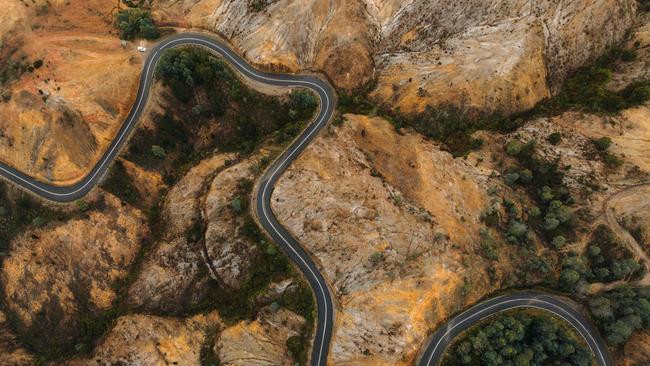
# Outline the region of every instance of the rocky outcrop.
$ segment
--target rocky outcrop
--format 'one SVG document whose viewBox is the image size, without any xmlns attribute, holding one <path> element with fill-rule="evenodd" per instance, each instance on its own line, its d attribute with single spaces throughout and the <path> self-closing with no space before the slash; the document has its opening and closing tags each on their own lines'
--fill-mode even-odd
<svg viewBox="0 0 650 366">
<path fill-rule="evenodd" d="M 238 216 L 236 210 L 242 212 L 247 209 L 243 204 L 248 201 L 248 197 L 243 197 L 239 194 L 241 181 L 246 180 L 252 185 L 253 174 L 251 170 L 258 162 L 253 159 L 248 159 L 218 174 L 212 182 L 205 198 L 204 215 L 207 225 L 204 235 L 206 254 L 211 268 L 216 279 L 230 289 L 239 289 L 250 276 L 250 268 L 258 254 L 257 245 L 242 233 L 243 218 Z M 240 207 L 234 209 L 235 201 L 239 202 Z"/>
<path fill-rule="evenodd" d="M 324 71 L 337 86 L 348 91 L 361 87 L 375 77 L 378 82 L 371 95 L 375 101 L 407 113 L 421 112 L 427 105 L 455 104 L 474 109 L 510 113 L 525 110 L 554 92 L 568 74 L 596 57 L 621 40 L 634 21 L 636 10 L 636 0 L 547 1 L 543 2 L 487 0 L 419 0 L 407 1 L 385 0 L 362 0 L 335 2 L 328 0 L 272 1 L 253 4 L 244 0 L 217 0 L 175 1 L 167 0 L 154 3 L 155 14 L 161 21 L 179 25 L 205 28 L 225 36 L 252 62 L 266 66 L 294 71 L 315 67 Z"/>
<path fill-rule="evenodd" d="M 202 161 L 188 172 L 168 193 L 163 206 L 162 215 L 165 225 L 161 240 L 154 244 L 152 251 L 148 254 L 136 279 L 129 289 L 128 301 L 131 307 L 143 311 L 166 313 L 178 311 L 186 306 L 199 303 L 206 295 L 208 278 L 202 249 L 198 242 L 200 238 L 190 238 L 187 234 L 193 226 L 201 223 L 201 198 L 204 193 L 208 179 L 225 167 L 226 161 L 234 157 L 227 154 L 218 154 Z"/>
<path fill-rule="evenodd" d="M 448 315 L 458 310 L 465 303 L 482 296 L 493 287 L 486 279 L 483 260 L 472 254 L 478 245 L 479 215 L 485 204 L 489 170 L 484 172 L 463 160 L 455 159 L 418 135 L 409 134 L 399 135 L 387 121 L 381 119 L 348 114 L 342 127 L 334 127 L 313 142 L 280 180 L 275 190 L 272 201 L 273 208 L 279 219 L 314 256 L 325 276 L 332 285 L 340 307 L 337 312 L 331 359 L 332 364 L 376 365 L 381 364 L 400 365 L 411 364 L 428 331 Z"/>
<path fill-rule="evenodd" d="M 80 323 L 82 317 L 92 317 L 111 307 L 116 296 L 115 285 L 126 277 L 130 265 L 140 247 L 141 241 L 148 231 L 144 217 L 140 211 L 123 205 L 117 198 L 105 194 L 105 210 L 88 212 L 88 218 L 73 219 L 64 223 L 52 223 L 41 229 L 33 229 L 12 241 L 10 255 L 4 259 L 0 276 L 3 285 L 4 299 L 8 308 L 18 319 L 21 330 L 39 333 L 38 343 L 65 343 L 75 338 L 82 330 Z"/>
<path fill-rule="evenodd" d="M 249 322 L 243 321 L 226 329 L 217 337 L 214 347 L 214 351 L 223 366 L 271 365 L 292 366 L 295 362 L 288 352 L 286 342 L 289 337 L 299 336 L 305 320 L 301 317 L 287 310 L 272 310 L 267 308 L 258 315 L 257 319 Z"/>
<path fill-rule="evenodd" d="M 201 365 L 201 351 L 208 340 L 208 336 L 221 328 L 221 322 L 219 316 L 213 312 L 205 315 L 199 315 L 185 319 L 167 318 L 144 315 L 131 315 L 120 317 L 113 328 L 102 340 L 89 358 L 62 362 L 60 366 L 107 365 L 137 365 L 141 366 L 180 365 L 197 366 Z"/>
<path fill-rule="evenodd" d="M 164 231 L 159 242 L 155 243 L 143 264 L 140 272 L 129 290 L 129 303 L 134 309 L 164 313 L 174 313 L 203 301 L 210 290 L 208 283 L 211 276 L 226 288 L 237 289 L 248 279 L 250 266 L 257 254 L 255 245 L 239 231 L 243 222 L 232 209 L 233 199 L 238 195 L 239 183 L 243 178 L 252 179 L 251 169 L 257 162 L 254 158 L 233 164 L 235 156 L 230 154 L 217 154 L 201 162 L 187 173 L 167 194 L 163 208 Z"/>
</svg>

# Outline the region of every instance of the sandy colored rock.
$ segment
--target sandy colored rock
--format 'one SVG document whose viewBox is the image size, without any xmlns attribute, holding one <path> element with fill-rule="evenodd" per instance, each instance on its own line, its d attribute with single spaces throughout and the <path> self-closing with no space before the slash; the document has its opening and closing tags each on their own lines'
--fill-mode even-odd
<svg viewBox="0 0 650 366">
<path fill-rule="evenodd" d="M 205 198 L 203 213 L 207 225 L 204 235 L 206 253 L 209 260 L 209 266 L 218 281 L 230 289 L 239 289 L 250 277 L 251 266 L 254 262 L 255 257 L 259 255 L 257 245 L 240 232 L 243 224 L 243 218 L 238 216 L 234 211 L 232 206 L 235 199 L 244 200 L 248 199 L 237 195 L 239 183 L 245 179 L 252 182 L 254 178 L 251 169 L 259 163 L 256 159 L 247 159 L 219 173 L 211 183 Z"/>
<path fill-rule="evenodd" d="M 252 178 L 250 168 L 258 162 L 251 159 L 227 167 L 225 162 L 235 158 L 233 154 L 218 154 L 202 161 L 188 172 L 167 194 L 163 207 L 164 232 L 145 260 L 138 276 L 129 289 L 128 303 L 134 308 L 141 311 L 151 311 L 161 313 L 176 313 L 188 306 L 195 305 L 203 301 L 210 291 L 209 280 L 211 276 L 221 284 L 236 289 L 248 279 L 250 266 L 256 254 L 256 246 L 237 232 L 242 222 L 232 213 L 231 204 L 238 189 L 237 185 L 242 178 Z M 205 227 L 205 231 L 193 232 Z"/>
<path fill-rule="evenodd" d="M 4 259 L 0 278 L 3 284 L 4 298 L 9 310 L 16 315 L 23 329 L 31 329 L 41 335 L 44 342 L 49 337 L 56 338 L 57 342 L 65 342 L 77 335 L 81 328 L 79 324 L 81 316 L 91 316 L 110 308 L 116 295 L 113 285 L 125 278 L 130 265 L 140 247 L 140 242 L 148 231 L 142 213 L 128 206 L 123 206 L 119 200 L 107 194 L 105 198 L 106 210 L 88 212 L 88 218 L 73 219 L 65 223 L 52 223 L 41 229 L 33 229 L 13 240 L 9 256 Z"/>
<path fill-rule="evenodd" d="M 207 179 L 218 171 L 225 167 L 226 161 L 235 159 L 235 154 L 217 154 L 202 161 L 196 166 L 191 169 L 180 181 L 171 188 L 165 199 L 165 203 L 163 209 L 163 218 L 167 224 L 166 231 L 166 236 L 172 238 L 185 233 L 192 225 L 194 221 L 200 217 L 200 207 L 201 203 L 199 199 L 204 192 Z"/>
<path fill-rule="evenodd" d="M 412 363 L 429 330 L 466 303 L 485 295 L 492 288 L 483 272 L 481 259 L 470 255 L 478 245 L 479 215 L 486 201 L 487 175 L 461 159 L 453 159 L 434 144 L 410 133 L 398 135 L 386 120 L 348 114 L 342 127 L 334 127 L 313 142 L 278 182 L 272 201 L 272 206 L 281 223 L 285 225 L 315 258 L 326 278 L 332 285 L 340 307 L 337 313 L 330 363 L 341 365 L 404 365 Z M 467 277 L 473 289 L 466 295 L 460 294 Z M 461 254 L 470 263 L 471 273 L 461 262 Z"/>
<path fill-rule="evenodd" d="M 0 365 L 17 366 L 24 366 L 33 365 L 35 361 L 31 354 L 20 345 L 17 341 L 15 335 L 13 335 L 7 324 L 6 314 L 0 311 Z"/>
<path fill-rule="evenodd" d="M 22 171 L 43 180 L 58 184 L 70 184 L 81 178 L 102 155 L 129 111 L 137 89 L 142 57 L 133 44 L 123 48 L 114 32 L 112 23 L 114 3 L 102 1 L 39 1 L 29 6 L 18 0 L 4 0 L 0 36 L 4 43 L 15 46 L 3 58 L 32 63 L 39 59 L 44 61 L 43 66 L 25 75 L 7 87 L 12 96 L 9 102 L 0 103 L 0 128 L 3 132 L 0 138 L 0 159 Z M 16 14 L 24 14 L 23 18 L 12 26 L 4 21 L 16 6 Z"/>
<path fill-rule="evenodd" d="M 88 359 L 74 360 L 61 363 L 62 366 L 102 365 L 113 365 L 122 364 L 144 366 L 173 365 L 201 366 L 201 350 L 207 340 L 208 333 L 218 330 L 221 326 L 221 321 L 216 311 L 205 315 L 199 315 L 186 319 L 167 318 L 144 315 L 131 315 L 120 317 L 113 328 L 102 340 Z"/>
<path fill-rule="evenodd" d="M 421 111 L 427 105 L 455 104 L 477 109 L 510 113 L 527 109 L 556 90 L 566 75 L 589 62 L 622 39 L 635 20 L 636 2 L 632 0 L 551 1 L 536 3 L 524 0 L 415 0 L 411 1 L 377 0 L 332 1 L 328 0 L 273 1 L 263 2 L 257 8 L 245 0 L 215 0 L 177 1 L 165 0 L 154 3 L 155 16 L 163 22 L 186 27 L 197 27 L 216 32 L 226 37 L 253 63 L 276 69 L 302 70 L 314 67 L 324 71 L 336 86 L 349 91 L 360 87 L 376 77 L 378 82 L 372 96 L 375 101 L 408 113 Z"/>
<path fill-rule="evenodd" d="M 289 337 L 299 335 L 305 320 L 301 317 L 289 311 L 281 309 L 276 311 L 264 309 L 255 320 L 249 322 L 243 321 L 225 329 L 217 338 L 214 347 L 214 351 L 223 366 L 262 366 L 266 365 L 291 366 L 295 364 L 289 353 L 286 346 L 286 341 Z"/>
</svg>

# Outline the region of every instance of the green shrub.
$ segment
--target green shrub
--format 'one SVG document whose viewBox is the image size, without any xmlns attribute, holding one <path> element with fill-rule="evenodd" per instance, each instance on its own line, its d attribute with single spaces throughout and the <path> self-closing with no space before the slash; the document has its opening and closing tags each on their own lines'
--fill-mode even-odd
<svg viewBox="0 0 650 366">
<path fill-rule="evenodd" d="M 120 39 L 131 40 L 136 38 L 155 39 L 159 37 L 159 33 L 151 17 L 151 13 L 146 10 L 138 8 L 131 8 L 124 10 L 120 10 L 116 15 L 116 25 L 120 31 Z"/>
<path fill-rule="evenodd" d="M 372 265 L 376 265 L 380 263 L 383 259 L 383 254 L 380 252 L 375 252 L 370 255 L 369 260 Z"/>
<path fill-rule="evenodd" d="M 597 150 L 602 152 L 608 150 L 612 143 L 612 139 L 606 136 L 593 140 L 592 141 L 592 142 Z"/>
<path fill-rule="evenodd" d="M 600 328 L 604 333 L 609 344 L 615 346 L 624 344 L 629 338 L 633 332 L 641 329 L 650 325 L 650 288 L 646 287 L 640 288 L 620 287 L 616 289 L 600 295 L 592 299 L 589 303 L 589 308 L 592 314 L 597 320 Z"/>
<path fill-rule="evenodd" d="M 153 155 L 157 158 L 161 159 L 165 158 L 166 154 L 165 150 L 160 146 L 156 145 L 152 145 L 151 147 L 151 151 Z"/>
<path fill-rule="evenodd" d="M 551 133 L 548 137 L 548 141 L 553 145 L 557 145 L 560 142 L 562 138 L 562 134 L 558 132 L 553 132 L 555 133 Z"/>
<path fill-rule="evenodd" d="M 517 140 L 510 140 L 506 145 L 505 150 L 506 148 L 506 153 L 511 156 L 517 156 L 521 153 L 523 146 L 521 142 Z"/>
<path fill-rule="evenodd" d="M 636 60 L 637 54 L 638 53 L 634 50 L 628 50 L 630 49 L 626 50 L 623 50 L 621 53 L 620 59 L 625 62 L 630 62 Z"/>
<path fill-rule="evenodd" d="M 237 214 L 238 214 L 244 211 L 245 207 L 245 205 L 244 201 L 241 196 L 237 196 L 232 200 L 231 205 L 231 207 L 233 211 Z"/>
</svg>

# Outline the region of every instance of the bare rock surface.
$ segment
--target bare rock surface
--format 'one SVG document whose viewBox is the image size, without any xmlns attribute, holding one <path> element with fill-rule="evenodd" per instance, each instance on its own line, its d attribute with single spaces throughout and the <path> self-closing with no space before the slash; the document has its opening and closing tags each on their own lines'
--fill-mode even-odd
<svg viewBox="0 0 650 366">
<path fill-rule="evenodd" d="M 89 358 L 62 362 L 60 366 L 107 365 L 136 365 L 141 366 L 180 365 L 197 366 L 201 365 L 201 350 L 207 340 L 208 334 L 221 328 L 221 320 L 215 312 L 204 315 L 197 315 L 187 319 L 168 318 L 145 315 L 131 315 L 120 317 L 113 328 L 103 339 Z"/>
<path fill-rule="evenodd" d="M 287 349 L 286 340 L 292 336 L 298 336 L 305 320 L 301 317 L 287 310 L 274 310 L 267 309 L 262 311 L 256 319 L 248 322 L 243 321 L 225 329 L 217 338 L 214 347 L 214 351 L 223 366 L 246 366 L 250 365 L 261 366 L 271 365 L 286 366 L 293 366 L 294 362 Z"/>
<path fill-rule="evenodd" d="M 273 208 L 279 219 L 315 257 L 321 270 L 332 285 L 339 304 L 330 361 L 334 364 L 375 365 L 410 365 L 429 330 L 464 304 L 486 294 L 491 287 L 484 274 L 481 260 L 467 253 L 478 245 L 479 216 L 486 200 L 488 174 L 440 150 L 433 144 L 414 134 L 398 135 L 389 123 L 381 119 L 347 114 L 343 127 L 334 127 L 317 139 L 280 179 L 272 199 Z M 460 290 L 469 276 L 472 290 L 464 295 Z M 469 267 L 465 267 L 460 259 L 463 252 Z"/>
<path fill-rule="evenodd" d="M 323 70 L 338 87 L 349 91 L 360 87 L 376 77 L 377 83 L 371 95 L 376 101 L 406 113 L 422 111 L 426 105 L 461 104 L 469 108 L 510 113 L 527 109 L 556 90 L 567 74 L 588 63 L 622 38 L 633 23 L 636 12 L 636 2 L 632 0 L 547 1 L 539 2 L 524 0 L 414 0 L 410 1 L 376 0 L 333 1 L 329 0 L 269 1 L 253 4 L 245 0 L 214 0 L 180 1 L 165 0 L 154 3 L 155 14 L 163 23 L 202 28 L 225 35 L 251 62 L 269 67 L 297 71 L 314 67 Z"/>
<path fill-rule="evenodd" d="M 250 267 L 258 253 L 256 244 L 241 233 L 243 222 L 242 218 L 238 217 L 232 206 L 235 204 L 235 199 L 239 202 L 245 202 L 248 197 L 243 197 L 238 194 L 242 180 L 246 180 L 252 184 L 253 175 L 251 170 L 258 162 L 253 159 L 248 159 L 225 170 L 215 177 L 210 186 L 205 198 L 203 214 L 207 223 L 204 237 L 207 257 L 209 258 L 209 265 L 215 272 L 216 279 L 230 289 L 239 289 L 250 276 Z M 246 210 L 243 206 L 238 210 Z"/>
<path fill-rule="evenodd" d="M 196 305 L 204 299 L 209 290 L 208 281 L 211 276 L 227 288 L 237 289 L 248 279 L 250 266 L 256 254 L 255 245 L 238 231 L 243 222 L 232 210 L 231 205 L 238 192 L 240 179 L 252 179 L 251 168 L 258 162 L 252 159 L 226 166 L 226 162 L 234 161 L 235 156 L 231 154 L 217 154 L 202 161 L 188 172 L 167 194 L 163 207 L 164 231 L 147 256 L 136 279 L 129 289 L 129 304 L 136 309 L 161 313 L 174 313 L 189 305 Z"/>
</svg>

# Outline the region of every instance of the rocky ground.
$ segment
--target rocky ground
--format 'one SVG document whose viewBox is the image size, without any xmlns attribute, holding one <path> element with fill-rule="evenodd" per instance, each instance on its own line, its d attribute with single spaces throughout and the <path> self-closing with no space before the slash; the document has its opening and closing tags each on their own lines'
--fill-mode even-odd
<svg viewBox="0 0 650 366">
<path fill-rule="evenodd" d="M 580 204 L 575 210 L 588 219 L 569 248 L 580 251 L 591 234 L 590 226 L 606 222 L 604 203 L 616 192 L 646 180 L 648 171 L 647 131 L 649 125 L 650 108 L 646 105 L 625 110 L 616 115 L 597 115 L 579 112 L 565 112 L 556 116 L 532 119 L 516 132 L 506 135 L 482 132 L 474 136 L 484 140 L 483 147 L 464 158 L 454 159 L 436 145 L 409 131 L 396 132 L 384 119 L 357 115 L 345 115 L 341 126 L 334 126 L 313 143 L 279 182 L 274 195 L 273 207 L 280 219 L 315 257 L 334 290 L 339 306 L 331 360 L 333 364 L 395 365 L 412 363 L 428 333 L 450 314 L 504 285 L 504 277 L 514 276 L 512 261 L 522 261 L 512 249 L 500 244 L 497 262 L 490 262 L 475 254 L 480 241 L 481 214 L 496 189 L 521 201 L 523 192 L 499 184 L 499 176 L 509 163 L 502 146 L 511 139 L 536 140 L 539 155 L 550 161 L 557 159 L 565 171 L 565 182 Z M 636 80 L 631 74 L 646 75 L 646 43 L 640 43 L 637 61 L 618 64 L 610 88 L 624 80 Z M 638 222 L 644 222 L 648 197 L 645 189 L 638 189 L 616 205 L 617 215 L 639 215 Z M 605 135 L 612 138 L 611 153 L 622 159 L 622 165 L 614 168 L 594 155 L 593 141 Z M 647 362 L 647 355 L 628 346 L 621 353 L 621 362 Z M 646 37 L 644 16 L 630 39 L 630 44 Z M 487 267 L 497 268 L 505 276 L 492 280 Z M 547 137 L 557 131 L 563 136 L 559 143 L 551 144 Z M 639 333 L 629 341 L 633 344 L 645 343 L 645 333 Z M 549 251 L 538 247 L 543 256 Z"/>
<path fill-rule="evenodd" d="M 337 2 L 326 0 L 275 1 L 213 0 L 152 2 L 156 16 L 163 23 L 186 27 L 198 27 L 219 33 L 232 41 L 251 62 L 270 67 L 294 71 L 312 68 L 323 70 L 339 88 L 349 91 L 363 86 L 370 80 L 376 79 L 372 94 L 375 101 L 408 113 L 422 111 L 424 106 L 451 103 L 484 110 L 498 110 L 507 113 L 525 110 L 555 91 L 566 75 L 603 52 L 607 47 L 618 42 L 632 23 L 636 12 L 636 2 L 631 0 L 550 2 L 536 3 L 528 1 L 426 0 L 401 1 L 389 0 L 361 0 Z"/>
<path fill-rule="evenodd" d="M 278 183 L 272 204 L 276 214 L 314 257 L 334 291 L 337 307 L 336 326 L 330 361 L 336 365 L 411 365 L 430 331 L 451 314 L 512 283 L 527 258 L 481 221 L 487 207 L 501 197 L 529 205 L 526 192 L 503 184 L 504 165 L 512 163 L 502 146 L 511 139 L 537 140 L 540 155 L 567 168 L 565 182 L 579 200 L 578 212 L 595 225 L 608 222 L 603 210 L 610 197 L 630 185 L 643 183 L 649 171 L 650 109 L 647 104 L 610 116 L 572 111 L 531 120 L 511 135 L 477 132 L 484 145 L 464 158 L 454 158 L 439 144 L 408 130 L 396 130 L 386 118 L 349 113 L 318 137 Z M 132 363 L 197 365 L 218 359 L 221 365 L 292 365 L 296 359 L 286 341 L 304 336 L 311 317 L 291 304 L 300 291 L 300 279 L 291 271 L 260 280 L 270 262 L 283 265 L 283 258 L 274 246 L 260 239 L 246 214 L 249 188 L 262 169 L 267 150 L 245 157 L 211 150 L 174 180 L 123 156 L 120 161 L 132 190 L 128 193 L 97 189 L 86 201 L 53 210 L 75 214 L 30 227 L 13 239 L 0 271 L 3 310 L 0 314 L 0 364 L 32 364 L 35 357 L 70 357 L 54 364 L 78 365 Z M 414 114 L 428 105 L 455 104 L 484 110 L 521 111 L 556 92 L 566 75 L 621 40 L 635 19 L 636 2 L 629 0 L 552 2 L 415 0 L 409 1 L 287 1 L 200 0 L 151 2 L 156 20 L 164 24 L 213 30 L 231 41 L 249 60 L 264 67 L 283 70 L 321 69 L 343 92 L 360 88 L 370 82 L 370 99 L 391 109 Z M 111 24 L 114 3 L 105 2 L 0 0 L 7 10 L 0 17 L 1 59 L 18 61 L 35 67 L 1 90 L 11 96 L 0 104 L 0 159 L 43 180 L 64 184 L 80 178 L 106 147 L 131 105 L 142 60 L 130 43 L 122 47 Z M 625 47 L 638 49 L 636 61 L 618 64 L 609 87 L 616 90 L 648 74 L 648 15 L 640 18 Z M 617 212 L 647 222 L 648 195 L 643 190 L 611 205 Z M 647 332 L 638 332 L 619 353 L 623 365 L 647 361 Z M 172 109 L 162 88 L 155 89 L 143 128 L 156 128 L 155 115 Z M 624 162 L 613 170 L 593 153 L 593 139 L 605 136 L 614 140 L 609 152 Z M 557 255 L 535 239 L 533 253 L 558 270 Z M 583 250 L 592 228 L 585 224 L 566 249 Z M 496 260 L 482 255 L 486 231 L 495 237 Z M 548 143 L 548 136 L 557 131 L 563 136 L 558 144 Z M 540 283 L 536 276 L 517 283 Z"/>
</svg>

